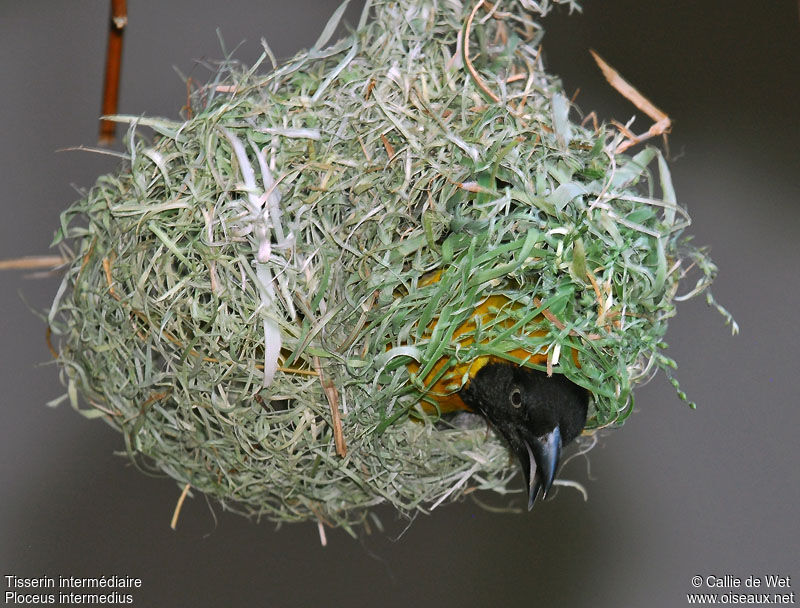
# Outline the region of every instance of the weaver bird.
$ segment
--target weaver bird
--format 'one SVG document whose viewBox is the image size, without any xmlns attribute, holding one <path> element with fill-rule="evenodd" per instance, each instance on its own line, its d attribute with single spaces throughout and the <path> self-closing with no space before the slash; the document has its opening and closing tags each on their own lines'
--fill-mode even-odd
<svg viewBox="0 0 800 608">
<path fill-rule="evenodd" d="M 422 402 L 423 408 L 429 411 L 436 410 L 441 413 L 468 411 L 483 416 L 507 442 L 520 463 L 528 492 L 528 510 L 532 509 L 538 494 L 544 499 L 552 485 L 559 464 L 562 448 L 579 435 L 585 426 L 590 393 L 560 374 L 549 376 L 544 372 L 492 355 L 484 355 L 467 362 L 449 364 L 449 358 L 441 357 L 423 379 L 427 387 L 425 398 L 436 406 Z M 464 347 L 471 345 L 476 327 L 497 323 L 498 312 L 507 307 L 518 308 L 506 296 L 492 294 L 481 301 L 470 317 L 453 331 L 452 342 Z M 530 363 L 544 365 L 548 359 L 543 352 L 534 353 L 518 348 L 507 353 L 513 358 Z M 513 319 L 507 317 L 499 322 L 501 327 L 508 328 L 514 324 Z M 410 372 L 420 371 L 420 363 L 412 362 L 407 365 Z M 427 328 L 426 335 L 432 334 L 438 320 L 434 320 Z M 438 282 L 441 273 L 437 273 L 424 283 Z M 529 335 L 543 335 L 544 331 L 538 330 Z M 573 351 L 573 359 L 578 366 L 577 352 Z M 458 388 L 464 377 L 467 381 Z"/>
<path fill-rule="evenodd" d="M 532 508 L 539 492 L 545 498 L 553 482 L 560 458 L 562 448 L 580 434 L 586 422 L 589 396 L 587 391 L 558 373 L 549 378 L 545 372 L 500 361 L 490 361 L 481 367 L 458 394 L 468 409 L 485 417 L 505 439 L 520 462 L 528 493 L 528 510 Z"/>
</svg>

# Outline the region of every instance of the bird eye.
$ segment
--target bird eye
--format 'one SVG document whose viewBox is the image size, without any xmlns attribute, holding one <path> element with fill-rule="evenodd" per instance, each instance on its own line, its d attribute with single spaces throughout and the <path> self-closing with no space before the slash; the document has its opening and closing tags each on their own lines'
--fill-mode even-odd
<svg viewBox="0 0 800 608">
<path fill-rule="evenodd" d="M 511 404 L 514 408 L 518 408 L 522 406 L 522 401 L 521 390 L 518 388 L 514 388 L 510 394 L 510 400 Z"/>
</svg>

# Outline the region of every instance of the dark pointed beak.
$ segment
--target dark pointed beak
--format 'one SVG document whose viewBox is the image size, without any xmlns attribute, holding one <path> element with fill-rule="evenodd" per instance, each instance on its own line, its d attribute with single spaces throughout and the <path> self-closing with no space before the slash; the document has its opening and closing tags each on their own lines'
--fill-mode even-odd
<svg viewBox="0 0 800 608">
<path fill-rule="evenodd" d="M 562 444 L 560 430 L 557 425 L 552 431 L 539 437 L 533 437 L 529 440 L 523 439 L 526 450 L 526 454 L 519 454 L 529 493 L 528 510 L 532 509 L 540 489 L 544 500 L 552 485 L 559 462 Z"/>
</svg>

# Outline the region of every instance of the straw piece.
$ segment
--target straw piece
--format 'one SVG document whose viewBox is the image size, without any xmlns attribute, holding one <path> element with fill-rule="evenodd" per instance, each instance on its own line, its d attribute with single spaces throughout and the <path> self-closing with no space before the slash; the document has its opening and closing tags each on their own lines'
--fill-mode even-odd
<svg viewBox="0 0 800 608">
<path fill-rule="evenodd" d="M 19 270 L 42 269 L 54 269 L 70 260 L 58 255 L 52 256 L 30 256 L 10 259 L 0 260 L 0 270 Z"/>
<path fill-rule="evenodd" d="M 183 504 L 192 484 L 186 483 L 183 488 L 175 507 L 171 521 L 170 526 L 172 530 L 176 530 L 178 521 Z"/>
<path fill-rule="evenodd" d="M 668 133 L 671 127 L 671 120 L 664 112 L 659 109 L 633 86 L 620 76 L 618 72 L 603 60 L 595 51 L 590 49 L 590 53 L 600 68 L 608 82 L 620 93 L 655 122 L 646 133 L 638 136 L 624 130 L 628 140 L 620 143 L 616 149 L 616 153 L 621 153 L 633 146 L 651 137 Z"/>
<path fill-rule="evenodd" d="M 326 396 L 331 412 L 333 431 L 337 455 L 343 458 L 347 455 L 347 451 L 342 426 L 339 404 L 338 392 L 333 384 L 323 373 L 319 358 L 315 355 L 313 358 L 314 365 Z"/>
</svg>

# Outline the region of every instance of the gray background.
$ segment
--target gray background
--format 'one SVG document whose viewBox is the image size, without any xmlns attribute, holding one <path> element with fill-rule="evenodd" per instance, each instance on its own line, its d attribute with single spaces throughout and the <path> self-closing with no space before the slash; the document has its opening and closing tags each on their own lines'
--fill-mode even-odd
<svg viewBox="0 0 800 608">
<path fill-rule="evenodd" d="M 315 524 L 275 527 L 226 513 L 198 496 L 186 501 L 177 532 L 168 528 L 178 489 L 171 480 L 148 478 L 111 453 L 122 448 L 122 439 L 101 422 L 86 421 L 66 406 L 51 410 L 43 404 L 62 393 L 44 341 L 44 327 L 19 296 L 41 309 L 52 299 L 57 279 L 31 280 L 9 271 L 0 275 L 0 493 L 0 575 L 129 575 L 144 579 L 134 605 L 396 606 L 483 606 L 527 603 L 567 606 L 683 606 L 692 575 L 798 575 L 798 499 L 798 255 L 800 35 L 795 1 L 593 1 L 581 16 L 552 15 L 544 47 L 549 68 L 563 76 L 569 94 L 579 87 L 578 105 L 624 122 L 634 110 L 604 82 L 586 50 L 593 47 L 674 119 L 672 171 L 679 199 L 693 214 L 696 242 L 709 245 L 722 271 L 713 291 L 738 319 L 743 333 L 733 339 L 719 316 L 699 300 L 681 306 L 667 336 L 683 387 L 701 406 L 694 412 L 683 406 L 663 376 L 637 391 L 636 412 L 623 429 L 602 435 L 587 464 L 574 460 L 567 475 L 587 483 L 589 502 L 568 489 L 524 516 L 490 514 L 467 501 L 421 517 L 396 541 L 405 523 L 382 511 L 392 535 L 355 541 L 340 531 L 328 531 L 329 547 L 320 548 Z M 0 258 L 46 253 L 60 211 L 77 197 L 74 186 L 86 187 L 116 163 L 108 157 L 58 149 L 95 143 L 108 10 L 106 2 L 0 1 Z M 121 112 L 175 117 L 186 93 L 172 66 L 203 81 L 209 74 L 193 60 L 222 56 L 214 29 L 219 26 L 230 47 L 247 39 L 237 56 L 249 63 L 257 57 L 262 35 L 281 57 L 313 42 L 338 0 L 193 2 L 131 1 L 124 61 Z"/>
</svg>

